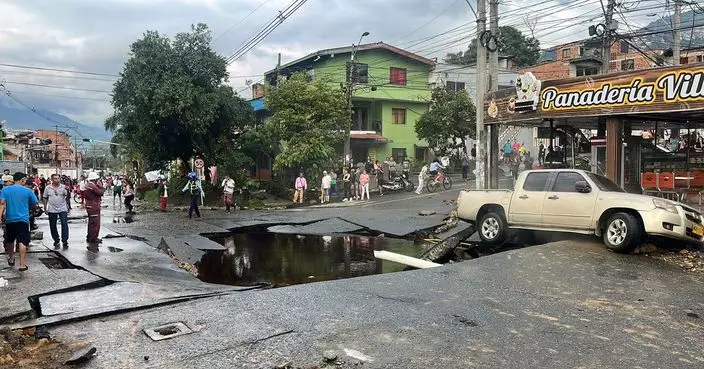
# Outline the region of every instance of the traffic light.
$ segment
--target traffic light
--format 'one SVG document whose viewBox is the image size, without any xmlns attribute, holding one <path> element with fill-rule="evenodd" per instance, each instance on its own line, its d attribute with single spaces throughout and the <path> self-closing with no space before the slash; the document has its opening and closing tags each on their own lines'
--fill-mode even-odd
<svg viewBox="0 0 704 369">
<path fill-rule="evenodd" d="M 91 138 L 83 138 L 82 141 L 85 142 L 93 142 L 93 139 Z"/>
</svg>

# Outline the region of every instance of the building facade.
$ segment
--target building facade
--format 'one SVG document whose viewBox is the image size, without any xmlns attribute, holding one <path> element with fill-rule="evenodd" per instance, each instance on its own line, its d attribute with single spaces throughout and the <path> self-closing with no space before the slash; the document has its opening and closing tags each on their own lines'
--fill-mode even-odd
<svg viewBox="0 0 704 369">
<path fill-rule="evenodd" d="M 353 161 L 363 161 L 368 157 L 382 161 L 389 156 L 393 156 L 397 161 L 408 160 L 426 160 L 428 151 L 427 143 L 418 140 L 415 131 L 415 123 L 422 114 L 428 110 L 430 97 L 428 86 L 430 72 L 436 66 L 434 61 L 392 46 L 380 42 L 355 46 L 355 64 L 351 63 L 352 47 L 347 47 L 321 50 L 280 66 L 277 70 L 271 70 L 265 74 L 265 84 L 275 85 L 278 79 L 284 79 L 296 72 L 304 72 L 314 79 L 322 78 L 335 86 L 346 86 L 348 80 L 353 81 L 352 108 L 351 151 Z"/>
</svg>

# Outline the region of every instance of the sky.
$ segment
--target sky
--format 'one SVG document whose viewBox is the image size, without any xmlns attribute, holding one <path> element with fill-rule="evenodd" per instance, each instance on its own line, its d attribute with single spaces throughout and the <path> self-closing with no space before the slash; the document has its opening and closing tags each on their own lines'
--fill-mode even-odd
<svg viewBox="0 0 704 369">
<path fill-rule="evenodd" d="M 0 63 L 117 75 L 129 56 L 129 45 L 150 29 L 170 36 L 189 30 L 192 24 L 206 23 L 214 33 L 213 49 L 227 58 L 294 0 L 0 0 Z M 230 83 L 245 98 L 251 96 L 246 84 L 260 81 L 264 72 L 273 68 L 280 52 L 284 63 L 316 50 L 350 45 L 357 42 L 363 32 L 371 33 L 363 42 L 385 42 L 428 57 L 441 58 L 448 53 L 464 50 L 476 31 L 475 18 L 469 4 L 476 10 L 476 0 L 308 0 L 303 6 L 253 49 L 229 66 Z M 112 111 L 109 94 L 116 77 L 70 73 L 0 66 L 0 82 L 19 99 L 31 106 L 52 110 L 88 125 L 101 126 Z M 587 37 L 587 26 L 603 19 L 600 0 L 501 0 L 499 25 L 513 25 L 529 35 L 533 34 L 546 47 Z M 622 10 L 633 27 L 643 26 L 655 19 L 649 13 L 667 14 L 664 0 L 622 0 Z"/>
</svg>

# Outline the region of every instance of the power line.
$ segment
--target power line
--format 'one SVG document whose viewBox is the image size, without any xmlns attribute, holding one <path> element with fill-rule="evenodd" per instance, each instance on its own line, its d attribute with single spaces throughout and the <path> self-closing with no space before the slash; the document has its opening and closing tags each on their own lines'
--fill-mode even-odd
<svg viewBox="0 0 704 369">
<path fill-rule="evenodd" d="M 445 8 L 439 13 L 427 22 L 423 24 L 409 33 L 402 37 L 391 42 L 394 43 L 400 41 L 414 34 L 425 27 L 432 23 L 436 20 L 456 4 L 460 1 L 459 0 L 455 0 L 455 1 Z"/>
<path fill-rule="evenodd" d="M 71 87 L 59 86 L 41 84 L 33 83 L 22 82 L 6 81 L 2 81 L 3 84 L 11 84 L 31 86 L 37 87 L 48 88 L 68 90 L 79 91 L 93 92 L 102 93 L 112 93 L 111 91 L 101 90 L 87 89 Z"/>
<path fill-rule="evenodd" d="M 54 74 L 34 73 L 30 72 L 12 71 L 4 70 L 0 70 L 0 74 L 16 75 L 27 76 L 33 76 L 49 78 L 58 78 L 75 79 L 97 81 L 106 82 L 110 82 L 114 83 L 115 79 L 98 78 L 90 77 L 78 76 L 74 76 Z"/>
<path fill-rule="evenodd" d="M 102 73 L 72 70 L 44 67 L 39 67 L 23 65 L 0 63 L 0 66 L 10 67 L 14 68 L 29 69 L 49 71 L 69 73 L 100 76 L 120 77 L 119 75 Z"/>
<path fill-rule="evenodd" d="M 226 59 L 227 64 L 230 65 L 257 45 L 289 17 L 295 13 L 299 8 L 307 2 L 307 0 L 294 0 L 282 11 L 280 11 L 278 15 L 267 24 L 258 32 L 238 47 L 238 49 L 229 56 Z"/>
<path fill-rule="evenodd" d="M 245 21 L 252 15 L 267 3 L 270 0 L 264 0 L 260 5 L 255 8 L 248 14 L 238 22 L 220 34 L 212 40 L 212 43 L 214 43 L 220 38 L 234 29 Z"/>
<path fill-rule="evenodd" d="M 85 100 L 105 102 L 109 102 L 112 100 L 104 99 L 100 99 L 87 97 L 73 96 L 68 96 L 51 94 L 47 94 L 27 91 L 21 91 L 13 90 L 12 93 L 17 94 L 21 94 L 41 96 L 51 97 L 55 98 L 59 98 L 81 100 Z"/>
</svg>

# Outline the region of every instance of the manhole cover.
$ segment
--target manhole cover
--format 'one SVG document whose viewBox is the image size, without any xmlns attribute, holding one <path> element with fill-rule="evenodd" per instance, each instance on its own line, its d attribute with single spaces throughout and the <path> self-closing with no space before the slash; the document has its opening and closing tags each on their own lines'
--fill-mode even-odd
<svg viewBox="0 0 704 369">
<path fill-rule="evenodd" d="M 182 322 L 176 322 L 167 324 L 157 327 L 149 329 L 144 330 L 145 334 L 153 340 L 158 341 L 168 339 L 187 334 L 194 332 L 189 328 Z"/>
</svg>

